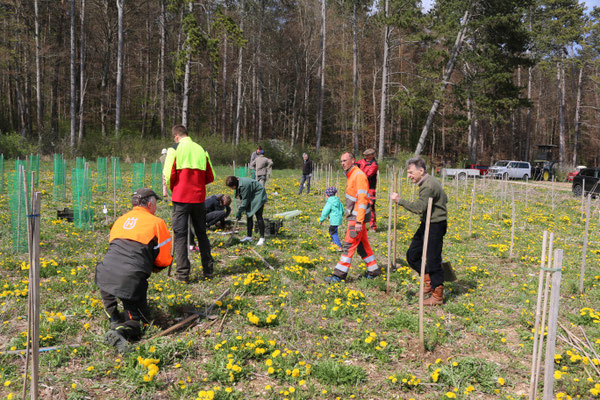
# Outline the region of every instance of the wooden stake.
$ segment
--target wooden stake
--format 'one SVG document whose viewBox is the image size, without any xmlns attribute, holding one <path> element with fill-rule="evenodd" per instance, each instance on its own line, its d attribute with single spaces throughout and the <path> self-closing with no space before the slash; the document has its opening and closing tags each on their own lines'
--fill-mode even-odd
<svg viewBox="0 0 600 400">
<path fill-rule="evenodd" d="M 534 389 L 536 366 L 537 355 L 538 335 L 541 312 L 542 295 L 544 279 L 544 273 L 545 261 L 548 237 L 548 231 L 544 231 L 543 234 L 542 251 L 538 277 L 538 286 L 536 308 L 535 321 L 533 331 L 534 338 L 533 343 L 533 351 L 530 377 L 529 400 L 534 400 Z"/>
<path fill-rule="evenodd" d="M 581 215 L 580 219 L 583 219 L 584 207 L 585 188 L 585 179 L 583 179 L 583 183 L 581 195 Z"/>
<path fill-rule="evenodd" d="M 551 187 L 552 197 L 551 195 L 552 203 L 552 211 L 554 214 L 554 188 L 555 178 L 553 175 Z"/>
<path fill-rule="evenodd" d="M 390 186 L 388 200 L 388 211 L 387 248 L 387 265 L 386 288 L 386 293 L 388 296 L 390 291 L 389 287 L 391 270 L 391 260 L 392 256 L 391 245 L 391 230 L 392 200 L 391 196 L 394 190 L 394 185 L 393 181 L 390 181 Z"/>
<path fill-rule="evenodd" d="M 113 157 L 112 159 L 113 163 L 113 201 L 114 205 L 113 209 L 114 211 L 113 216 L 115 220 L 116 218 L 116 212 L 117 214 L 116 207 L 116 181 L 117 183 L 116 176 L 116 158 Z"/>
<path fill-rule="evenodd" d="M 470 211 L 470 215 L 469 226 L 468 237 L 470 238 L 472 235 L 472 221 L 474 205 L 476 191 L 475 193 L 475 179 L 473 182 L 472 195 Z"/>
<path fill-rule="evenodd" d="M 562 275 L 561 268 L 562 268 L 563 252 L 562 248 L 554 251 L 554 260 L 552 276 L 552 285 L 548 325 L 548 335 L 546 347 L 544 374 L 544 383 L 543 400 L 553 400 L 554 369 L 555 359 L 554 360 L 556 341 L 559 307 L 561 279 Z"/>
<path fill-rule="evenodd" d="M 394 202 L 393 207 L 394 212 L 393 221 L 393 257 L 392 262 L 395 267 L 397 257 L 396 259 L 397 251 L 396 253 L 397 245 L 397 220 L 398 212 L 397 203 Z M 394 189 L 396 190 L 398 186 L 398 177 L 394 167 L 394 176 L 393 181 Z"/>
<path fill-rule="evenodd" d="M 419 336 L 421 352 L 424 354 L 425 352 L 424 335 L 424 321 L 423 323 L 424 315 L 424 277 L 426 269 L 427 251 L 430 226 L 431 214 L 432 210 L 433 198 L 430 197 L 428 200 L 428 206 L 427 210 L 425 231 L 422 255 L 420 278 L 419 301 Z"/>
<path fill-rule="evenodd" d="M 586 218 L 584 236 L 583 242 L 582 257 L 581 269 L 580 273 L 579 292 L 581 294 L 583 293 L 584 285 L 584 280 L 586 265 L 586 261 L 588 238 L 589 224 L 590 218 L 591 198 L 591 194 L 589 194 L 587 199 L 586 210 Z"/>
<path fill-rule="evenodd" d="M 512 188 L 512 211 L 511 236 L 510 253 L 509 257 L 512 258 L 513 256 L 514 240 L 515 222 L 515 202 L 514 189 L 514 185 Z"/>
<path fill-rule="evenodd" d="M 541 362 L 544 338 L 546 315 L 547 311 L 549 287 L 550 283 L 550 272 L 546 272 L 544 282 L 544 293 L 541 318 L 542 317 L 541 323 L 538 331 L 535 333 L 538 337 L 537 359 L 535 361 L 535 369 L 533 391 L 531 400 L 535 400 L 537 393 L 537 389 L 541 366 Z M 548 256 L 546 265 L 550 266 L 552 261 L 553 241 L 553 232 L 550 233 Z"/>
</svg>

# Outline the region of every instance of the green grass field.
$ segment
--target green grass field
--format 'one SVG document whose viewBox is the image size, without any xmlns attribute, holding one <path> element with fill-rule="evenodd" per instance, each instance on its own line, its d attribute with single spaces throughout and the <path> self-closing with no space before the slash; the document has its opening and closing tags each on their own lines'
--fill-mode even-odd
<svg viewBox="0 0 600 400">
<path fill-rule="evenodd" d="M 100 211 L 105 203 L 112 217 L 112 185 L 105 194 L 94 191 L 94 231 L 81 231 L 66 221 L 56 219 L 56 209 L 72 206 L 70 201 L 58 203 L 52 200 L 53 166 L 43 161 L 39 189 L 42 193 L 41 262 L 41 346 L 63 346 L 40 355 L 40 398 L 51 399 L 512 399 L 527 398 L 529 383 L 542 234 L 545 229 L 555 233 L 554 248 L 564 249 L 559 321 L 562 325 L 583 339 L 582 328 L 597 354 L 587 354 L 559 339 L 555 361 L 555 399 L 600 398 L 600 256 L 599 204 L 593 200 L 584 295 L 578 294 L 584 225 L 580 201 L 568 192 L 556 190 L 554 200 L 549 185 L 477 181 L 471 234 L 469 238 L 472 184 L 447 181 L 449 220 L 443 258 L 454 265 L 459 280 L 446 284 L 445 305 L 425 310 L 425 355 L 419 352 L 417 277 L 404 263 L 404 254 L 420 218 L 398 209 L 397 259 L 401 267 L 390 275 L 391 292 L 386 295 L 386 276 L 368 281 L 355 279 L 366 269 L 356 256 L 347 282 L 329 287 L 322 279 L 333 271 L 339 255 L 330 244 L 326 224 L 317 224 L 324 201 L 324 179 L 314 185 L 311 194 L 298 196 L 299 171 L 277 171 L 267 185 L 269 201 L 265 208 L 266 219 L 278 212 L 300 209 L 301 216 L 286 220 L 279 235 L 268 238 L 265 247 L 255 248 L 276 270 L 270 270 L 244 243 L 226 247 L 228 236 L 210 232 L 215 262 L 215 280 L 184 285 L 162 273 L 151 276 L 148 297 L 155 320 L 132 352 L 123 356 L 102 342 L 108 325 L 94 280 L 94 268 L 108 247 L 109 223 Z M 25 357 L 13 351 L 23 349 L 26 343 L 28 267 L 26 254 L 15 254 L 11 251 L 9 202 L 6 191 L 0 197 L 0 398 L 16 399 L 21 396 Z M 378 232 L 368 231 L 379 265 L 387 264 L 388 181 L 384 167 L 378 198 Z M 232 294 L 217 306 L 219 316 L 215 321 L 200 320 L 194 325 L 161 338 L 149 339 L 184 316 L 190 308 L 202 309 L 228 288 Z M 123 164 L 123 189 L 118 192 L 118 216 L 130 208 L 131 166 Z M 209 186 L 209 194 L 229 193 L 223 182 L 232 168 L 218 167 L 217 181 Z M 513 258 L 509 253 L 511 233 L 511 188 L 515 188 L 516 216 Z M 160 201 L 157 214 L 170 224 L 171 205 Z M 193 253 L 193 273 L 201 273 L 200 254 Z M 412 185 L 404 182 L 402 196 L 409 198 L 414 195 Z M 345 182 L 340 170 L 338 193 L 343 197 Z M 66 190 L 70 199 L 70 172 Z M 331 184 L 336 184 L 337 164 Z M 558 336 L 568 336 L 561 328 Z"/>
</svg>

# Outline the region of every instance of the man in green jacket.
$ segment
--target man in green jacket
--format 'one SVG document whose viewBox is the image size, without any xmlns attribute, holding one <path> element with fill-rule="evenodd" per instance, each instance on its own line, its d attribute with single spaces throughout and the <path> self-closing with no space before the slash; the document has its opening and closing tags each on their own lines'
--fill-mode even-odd
<svg viewBox="0 0 600 400">
<path fill-rule="evenodd" d="M 236 220 L 239 220 L 245 211 L 247 219 L 247 236 L 241 240 L 241 242 L 252 241 L 253 223 L 253 216 L 256 216 L 260 237 L 257 246 L 264 246 L 265 238 L 265 225 L 263 217 L 264 206 L 268 200 L 265 188 L 257 181 L 253 179 L 244 177 L 240 178 L 233 176 L 228 176 L 225 181 L 226 185 L 235 191 L 235 197 L 241 199 L 236 216 Z"/>
<path fill-rule="evenodd" d="M 427 174 L 425 161 L 418 156 L 407 161 L 407 170 L 410 180 L 419 186 L 419 196 L 417 200 L 412 202 L 400 198 L 397 193 L 392 193 L 391 199 L 409 211 L 421 215 L 421 223 L 412 240 L 406 255 L 409 266 L 419 274 L 421 270 L 422 254 L 424 242 L 424 236 L 428 203 L 428 198 L 433 198 L 432 211 L 430 224 L 425 273 L 424 279 L 425 283 L 424 292 L 432 295 L 423 303 L 430 306 L 443 304 L 443 277 L 442 260 L 443 238 L 447 229 L 447 213 L 446 208 L 447 196 L 436 178 Z"/>
</svg>

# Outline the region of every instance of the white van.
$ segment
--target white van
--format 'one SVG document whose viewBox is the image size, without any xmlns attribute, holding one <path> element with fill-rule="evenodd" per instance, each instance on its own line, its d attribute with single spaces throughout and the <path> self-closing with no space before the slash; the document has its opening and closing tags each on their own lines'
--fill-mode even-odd
<svg viewBox="0 0 600 400">
<path fill-rule="evenodd" d="M 531 166 L 529 162 L 519 161 L 505 160 L 501 160 L 496 162 L 493 166 L 489 168 L 488 175 L 495 178 L 510 179 L 522 179 L 527 180 L 531 175 Z"/>
</svg>

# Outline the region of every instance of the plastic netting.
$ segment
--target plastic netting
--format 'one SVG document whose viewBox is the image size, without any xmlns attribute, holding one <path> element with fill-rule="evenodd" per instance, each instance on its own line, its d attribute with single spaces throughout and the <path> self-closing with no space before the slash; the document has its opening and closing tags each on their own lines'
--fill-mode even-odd
<svg viewBox="0 0 600 400">
<path fill-rule="evenodd" d="M 246 167 L 236 167 L 235 172 L 235 176 L 238 177 L 247 177 L 248 175 L 248 168 Z"/>
<path fill-rule="evenodd" d="M 75 169 L 84 169 L 84 168 L 86 161 L 85 157 L 77 157 L 76 160 L 76 164 Z"/>
<path fill-rule="evenodd" d="M 144 187 L 144 164 L 142 163 L 135 163 L 131 165 L 133 170 L 132 175 L 132 192 L 135 192 L 136 190 Z"/>
<path fill-rule="evenodd" d="M 72 169 L 72 184 L 73 206 L 74 223 L 75 227 L 82 229 L 92 230 L 93 226 L 93 214 L 92 189 L 89 166 L 86 162 L 83 169 Z"/>
<path fill-rule="evenodd" d="M 54 168 L 53 191 L 53 199 L 56 201 L 64 201 L 66 197 L 66 163 L 64 159 L 62 154 L 54 154 Z"/>
<path fill-rule="evenodd" d="M 33 172 L 35 173 L 34 178 L 36 187 L 39 186 L 39 182 L 40 162 L 39 155 L 35 155 L 31 154 L 26 159 L 26 164 L 27 178 L 30 179 L 31 177 L 31 173 Z"/>
<path fill-rule="evenodd" d="M 161 195 L 162 191 L 162 165 L 160 162 L 156 162 L 151 164 L 152 178 L 152 190 L 156 193 L 160 195 Z"/>
<path fill-rule="evenodd" d="M 113 187 L 114 185 L 117 189 L 121 189 L 122 187 L 121 169 L 120 164 L 120 158 L 118 157 L 111 157 L 111 168 Z"/>
<path fill-rule="evenodd" d="M 27 252 L 28 248 L 26 214 L 27 216 L 26 199 L 26 186 L 24 178 L 25 171 L 25 161 L 17 160 L 15 164 L 15 171 L 9 174 L 9 203 L 11 222 L 11 226 L 12 248 L 14 252 L 21 253 Z"/>
<path fill-rule="evenodd" d="M 4 155 L 2 154 L 0 154 L 0 194 L 4 193 L 5 189 L 5 184 L 4 175 L 5 177 L 4 171 L 5 173 L 4 166 Z"/>
<path fill-rule="evenodd" d="M 107 157 L 98 157 L 97 160 L 97 188 L 98 192 L 107 192 Z"/>
</svg>

